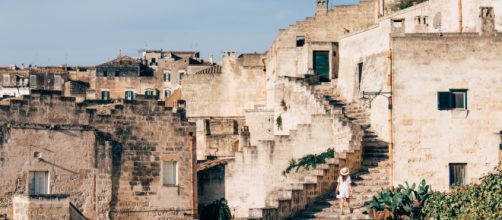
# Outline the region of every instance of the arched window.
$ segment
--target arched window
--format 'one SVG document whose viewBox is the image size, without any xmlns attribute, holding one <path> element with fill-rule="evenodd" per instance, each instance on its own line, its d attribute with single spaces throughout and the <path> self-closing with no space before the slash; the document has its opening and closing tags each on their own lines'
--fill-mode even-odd
<svg viewBox="0 0 502 220">
<path fill-rule="evenodd" d="M 164 91 L 164 95 L 165 99 L 169 98 L 171 95 L 171 91 L 167 89 L 165 90 Z"/>
</svg>

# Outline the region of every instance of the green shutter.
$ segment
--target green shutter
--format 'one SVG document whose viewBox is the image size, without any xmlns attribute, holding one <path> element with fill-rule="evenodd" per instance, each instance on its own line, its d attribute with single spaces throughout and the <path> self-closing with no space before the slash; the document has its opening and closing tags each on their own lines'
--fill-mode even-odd
<svg viewBox="0 0 502 220">
<path fill-rule="evenodd" d="M 452 107 L 452 96 L 450 92 L 438 92 L 438 110 L 450 110 Z"/>
<path fill-rule="evenodd" d="M 314 51 L 313 58 L 314 56 L 314 68 L 315 72 L 320 78 L 320 82 L 325 82 L 330 81 L 329 74 L 330 70 L 329 57 L 329 51 Z"/>
</svg>

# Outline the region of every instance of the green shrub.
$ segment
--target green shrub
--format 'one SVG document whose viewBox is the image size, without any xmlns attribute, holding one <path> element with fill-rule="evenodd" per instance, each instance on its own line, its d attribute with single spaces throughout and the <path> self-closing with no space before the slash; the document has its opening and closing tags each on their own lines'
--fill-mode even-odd
<svg viewBox="0 0 502 220">
<path fill-rule="evenodd" d="M 452 189 L 449 193 L 445 193 L 435 192 L 431 195 L 429 200 L 425 203 L 424 211 L 428 217 L 439 219 L 500 219 L 502 215 L 502 171 L 500 170 L 481 178 L 481 184 L 472 184 Z"/>
<path fill-rule="evenodd" d="M 319 165 L 321 164 L 325 164 L 327 159 L 332 158 L 334 158 L 335 154 L 335 152 L 333 148 L 329 148 L 327 151 L 320 154 L 319 155 L 315 154 L 310 154 L 303 157 L 298 160 L 292 159 L 290 160 L 288 168 L 287 169 L 283 171 L 283 175 L 289 174 L 293 169 L 296 173 L 300 168 L 304 168 L 308 171 L 311 167 L 316 168 L 318 164 Z"/>
<path fill-rule="evenodd" d="M 397 188 L 393 189 L 388 188 L 380 192 L 372 198 L 371 202 L 365 207 L 370 210 L 374 210 L 378 212 L 384 211 L 386 209 L 390 211 L 390 218 L 395 219 L 421 219 L 425 216 L 422 211 L 423 205 L 428 199 L 431 192 L 431 186 L 426 184 L 425 180 L 422 180 L 417 189 L 415 183 L 410 187 L 408 183 L 406 183 L 406 186 L 400 185 Z"/>
<path fill-rule="evenodd" d="M 429 0 L 401 0 L 399 6 L 400 9 L 405 9 L 409 7 L 413 6 L 414 3 L 418 4 L 421 3 L 428 1 Z"/>
</svg>

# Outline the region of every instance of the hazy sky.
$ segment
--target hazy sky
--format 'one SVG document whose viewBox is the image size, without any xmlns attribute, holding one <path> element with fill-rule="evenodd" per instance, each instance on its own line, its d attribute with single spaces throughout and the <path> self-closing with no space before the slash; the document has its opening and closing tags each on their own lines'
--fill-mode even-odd
<svg viewBox="0 0 502 220">
<path fill-rule="evenodd" d="M 136 56 L 138 49 L 191 50 L 201 51 L 201 57 L 207 57 L 212 53 L 218 61 L 222 50 L 231 49 L 240 52 L 263 52 L 267 50 L 277 34 L 278 30 L 314 14 L 316 0 L 0 0 L 0 66 L 28 64 L 39 65 L 59 65 L 65 63 L 72 65 L 97 65 L 117 56 L 120 50 L 127 55 Z M 332 4 L 349 4 L 357 2 L 357 0 L 334 0 Z"/>
</svg>

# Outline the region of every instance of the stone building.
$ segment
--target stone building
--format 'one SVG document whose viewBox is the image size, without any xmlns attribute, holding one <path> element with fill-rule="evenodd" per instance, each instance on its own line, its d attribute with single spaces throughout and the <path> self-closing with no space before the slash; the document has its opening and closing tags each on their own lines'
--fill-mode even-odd
<svg viewBox="0 0 502 220">
<path fill-rule="evenodd" d="M 10 66 L 12 67 L 0 68 L 0 74 L 2 75 L 1 94 L 1 98 L 17 97 L 22 95 L 29 94 L 29 69 L 20 68 L 16 66 Z"/>
<path fill-rule="evenodd" d="M 225 177 L 217 191 L 223 191 L 236 217 L 269 219 L 290 217 L 296 214 L 304 217 L 337 215 L 316 210 L 300 211 L 318 196 L 329 192 L 339 166 L 350 166 L 358 179 L 355 189 L 366 194 L 374 192 L 385 186 L 426 179 L 439 190 L 448 190 L 451 185 L 470 183 L 500 164 L 500 131 L 502 127 L 499 114 L 501 103 L 497 95 L 500 91 L 500 71 L 497 60 L 500 40 L 497 33 L 502 27 L 502 23 L 495 13 L 502 5 L 496 1 L 431 0 L 399 10 L 398 1 L 360 1 L 358 5 L 328 7 L 329 1 L 317 0 L 317 14 L 280 31 L 270 49 L 264 54 L 223 57 L 221 74 L 190 75 L 182 83 L 182 96 L 187 102 L 187 117 L 197 123 L 197 137 L 213 140 L 206 128 L 222 118 L 240 118 L 244 125 L 239 138 L 228 137 L 217 143 L 205 140 L 198 142 L 198 159 L 224 158 L 213 152 L 228 152 L 235 155 L 233 160 L 226 162 L 223 171 L 215 168 L 213 175 L 218 176 L 223 172 Z M 299 175 L 282 175 L 290 160 L 314 153 L 324 152 L 329 147 L 335 148 L 336 157 L 324 167 L 313 170 L 302 170 Z M 355 199 L 356 210 L 352 218 L 365 218 L 363 204 L 370 198 L 359 196 Z M 246 59 L 254 65 L 247 65 Z"/>
<path fill-rule="evenodd" d="M 62 77 L 75 95 L 85 93 L 86 99 L 91 99 L 93 90 L 97 99 L 125 99 L 123 104 L 92 105 L 93 101 L 76 104 L 73 98 L 60 97 L 52 76 L 45 77 L 40 89 L 57 90 L 47 94 L 37 91 L 4 107 L 0 160 L 2 176 L 9 177 L 1 181 L 4 196 L 0 203 L 0 211 L 10 216 L 43 207 L 44 202 L 54 201 L 54 216 L 82 215 L 97 219 L 176 218 L 191 218 L 213 201 L 226 197 L 234 218 L 251 219 L 323 218 L 339 215 L 337 208 L 325 209 L 334 199 L 322 195 L 332 194 L 339 169 L 344 166 L 351 168 L 356 195 L 352 200 L 355 210 L 346 218 L 365 219 L 370 218 L 363 205 L 382 187 L 426 179 L 436 189 L 447 191 L 451 186 L 471 183 L 501 163 L 502 106 L 500 96 L 502 80 L 500 61 L 502 21 L 497 13 L 502 7 L 500 1 L 430 0 L 401 9 L 398 1 L 362 0 L 357 4 L 330 8 L 329 0 L 315 0 L 315 15 L 281 30 L 269 50 L 264 53 L 240 54 L 226 50 L 220 65 L 199 58 L 198 52 L 146 51 L 140 60 L 123 56 L 92 69 L 69 69 L 69 79 Z M 290 163 L 306 155 L 326 152 L 331 147 L 336 155 L 319 166 L 287 174 L 283 173 Z M 30 191 L 49 189 L 53 197 L 30 197 Z M 38 179 L 51 179 L 40 189 L 29 184 Z M 158 107 L 157 99 L 168 101 L 159 104 L 175 108 Z M 17 70 L 1 70 L 13 76 Z M 75 212 L 59 212 L 67 207 Z M 177 175 L 163 176 L 169 170 Z M 83 161 L 63 159 L 77 157 Z"/>
<path fill-rule="evenodd" d="M 194 74 L 202 70 L 210 67 L 214 65 L 211 60 L 205 60 L 200 58 L 200 53 L 195 51 L 174 51 L 152 50 L 148 50 L 143 53 L 143 58 L 149 67 L 155 71 L 156 85 L 160 92 L 159 96 L 161 100 L 165 100 L 171 96 L 174 92 L 180 88 L 183 77 L 188 74 Z"/>
<path fill-rule="evenodd" d="M 0 157 L 0 213 L 6 214 L 7 219 L 32 219 L 33 217 L 47 219 L 67 219 L 71 216 L 77 216 L 93 219 L 189 219 L 196 214 L 197 206 L 194 125 L 182 120 L 180 116 L 155 101 L 137 101 L 105 106 L 98 106 L 75 102 L 75 98 L 63 97 L 59 91 L 33 90 L 31 94 L 19 100 L 11 100 L 9 105 L 1 106 L 1 134 Z"/>
</svg>

